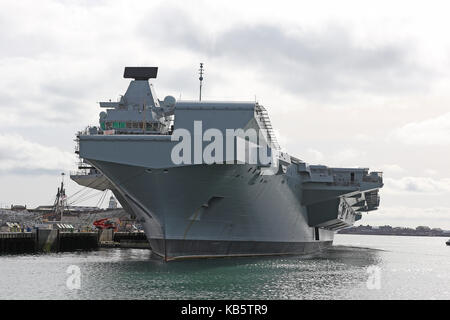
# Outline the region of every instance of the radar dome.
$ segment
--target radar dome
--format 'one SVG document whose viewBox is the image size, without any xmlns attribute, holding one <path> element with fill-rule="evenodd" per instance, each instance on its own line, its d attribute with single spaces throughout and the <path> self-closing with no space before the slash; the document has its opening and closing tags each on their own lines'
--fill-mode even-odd
<svg viewBox="0 0 450 320">
<path fill-rule="evenodd" d="M 164 104 L 169 107 L 171 107 L 175 106 L 176 102 L 176 99 L 172 96 L 166 96 L 164 99 Z"/>
</svg>

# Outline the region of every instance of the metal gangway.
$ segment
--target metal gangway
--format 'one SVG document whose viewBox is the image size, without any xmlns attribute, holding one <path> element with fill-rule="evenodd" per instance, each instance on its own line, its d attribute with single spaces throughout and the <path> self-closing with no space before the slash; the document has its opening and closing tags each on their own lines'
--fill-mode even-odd
<svg viewBox="0 0 450 320">
<path fill-rule="evenodd" d="M 255 117 L 258 121 L 262 130 L 265 132 L 269 143 L 274 149 L 278 150 L 282 149 L 281 148 L 277 140 L 267 111 L 263 106 L 256 103 L 256 107 L 255 109 L 256 115 Z"/>
</svg>

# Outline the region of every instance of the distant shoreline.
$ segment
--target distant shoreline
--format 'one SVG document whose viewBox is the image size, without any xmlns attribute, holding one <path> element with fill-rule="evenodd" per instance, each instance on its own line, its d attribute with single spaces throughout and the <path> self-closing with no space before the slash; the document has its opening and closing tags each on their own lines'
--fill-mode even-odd
<svg viewBox="0 0 450 320">
<path fill-rule="evenodd" d="M 352 227 L 340 230 L 336 233 L 341 234 L 346 234 L 369 235 L 381 235 L 404 236 L 410 236 L 433 237 L 450 237 L 450 230 L 443 230 L 439 228 L 430 228 L 426 226 L 419 226 L 414 229 L 410 228 L 396 227 L 387 226 L 373 227 L 368 225 L 366 226 L 362 226 Z"/>
<path fill-rule="evenodd" d="M 345 233 L 337 232 L 337 234 L 348 235 L 373 235 L 380 236 L 378 235 L 387 236 L 405 236 L 422 237 L 435 237 L 450 238 L 450 235 L 423 235 L 405 234 L 388 234 L 370 233 Z"/>
</svg>

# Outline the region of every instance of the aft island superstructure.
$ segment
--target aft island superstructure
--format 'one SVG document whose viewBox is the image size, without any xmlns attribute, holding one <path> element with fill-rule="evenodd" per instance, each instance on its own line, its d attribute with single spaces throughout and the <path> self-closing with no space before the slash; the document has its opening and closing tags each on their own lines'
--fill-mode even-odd
<svg viewBox="0 0 450 320">
<path fill-rule="evenodd" d="M 177 101 L 171 95 L 160 101 L 148 79 L 156 77 L 158 68 L 126 67 L 124 77 L 133 79 L 124 95 L 116 102 L 101 102 L 99 106 L 106 109 L 100 113 L 99 127 L 90 127 L 77 134 L 78 152 L 84 163 L 90 167 L 90 174 L 72 175 L 72 179 L 80 184 L 100 189 L 111 189 L 124 208 L 138 218 L 144 229 L 153 251 L 167 261 L 179 258 L 295 254 L 311 253 L 332 244 L 335 231 L 350 226 L 361 217 L 361 213 L 378 209 L 380 198 L 378 192 L 383 185 L 381 172 L 371 172 L 366 168 L 333 168 L 321 165 L 311 165 L 282 151 L 275 137 L 266 109 L 256 102 Z"/>
</svg>

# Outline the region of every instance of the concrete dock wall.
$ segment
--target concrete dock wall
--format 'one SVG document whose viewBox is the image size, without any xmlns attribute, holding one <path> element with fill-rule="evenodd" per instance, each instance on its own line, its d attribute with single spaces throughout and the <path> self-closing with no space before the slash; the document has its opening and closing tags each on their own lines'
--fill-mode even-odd
<svg viewBox="0 0 450 320">
<path fill-rule="evenodd" d="M 114 230 L 112 229 L 107 229 L 99 231 L 99 241 L 102 242 L 112 242 L 114 239 Z"/>
<path fill-rule="evenodd" d="M 0 253 L 31 253 L 35 252 L 36 248 L 36 243 L 35 234 L 31 233 L 0 233 Z"/>
<path fill-rule="evenodd" d="M 117 242 L 120 242 L 124 240 L 135 241 L 147 241 L 147 238 L 144 232 L 137 233 L 121 232 L 116 232 L 115 231 L 113 240 Z"/>
<path fill-rule="evenodd" d="M 37 251 L 48 252 L 57 252 L 58 250 L 58 238 L 59 230 L 42 229 L 38 229 L 36 232 Z"/>
<path fill-rule="evenodd" d="M 79 250 L 95 250 L 101 247 L 141 248 L 151 249 L 144 233 L 137 233 L 115 232 L 112 230 L 103 230 L 96 232 L 62 232 L 58 230 L 46 229 L 38 229 L 30 233 L 0 233 L 0 254 L 15 254 L 26 253 L 49 252 L 63 252 Z"/>
<path fill-rule="evenodd" d="M 59 244 L 58 251 L 60 252 L 80 250 L 93 250 L 98 249 L 99 245 L 99 236 L 97 232 L 74 233 L 70 232 L 59 232 Z"/>
<path fill-rule="evenodd" d="M 119 246 L 123 248 L 146 248 L 151 249 L 150 245 L 145 234 L 146 233 L 133 233 L 121 232 L 117 232 L 113 234 L 114 238 L 114 242 L 119 243 Z"/>
</svg>

